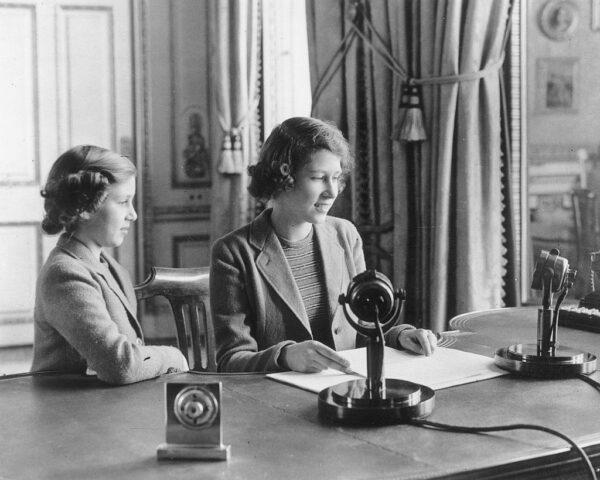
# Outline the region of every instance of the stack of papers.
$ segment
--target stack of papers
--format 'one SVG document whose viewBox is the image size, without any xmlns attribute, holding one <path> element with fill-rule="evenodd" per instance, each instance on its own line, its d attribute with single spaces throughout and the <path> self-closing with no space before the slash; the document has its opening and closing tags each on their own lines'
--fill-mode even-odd
<svg viewBox="0 0 600 480">
<path fill-rule="evenodd" d="M 428 357 L 400 350 L 385 347 L 384 360 L 384 377 L 391 379 L 400 379 L 424 385 L 437 390 L 457 385 L 479 381 L 503 375 L 509 373 L 495 365 L 493 359 L 480 355 L 442 347 L 437 347 L 434 354 Z M 331 386 L 353 379 L 361 378 L 360 376 L 347 374 L 330 369 L 317 373 L 310 374 L 294 372 L 284 372 L 268 374 L 269 378 L 316 393 Z M 367 365 L 366 347 L 337 352 L 343 357 L 350 361 L 350 369 L 362 376 L 367 376 Z"/>
</svg>

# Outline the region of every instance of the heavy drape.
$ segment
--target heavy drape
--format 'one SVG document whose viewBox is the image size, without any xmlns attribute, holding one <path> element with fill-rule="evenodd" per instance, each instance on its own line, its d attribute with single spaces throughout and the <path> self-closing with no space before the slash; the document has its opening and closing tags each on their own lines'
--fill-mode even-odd
<svg viewBox="0 0 600 480">
<path fill-rule="evenodd" d="M 423 79 L 424 118 L 428 139 L 421 143 L 395 144 L 374 159 L 380 171 L 391 168 L 394 230 L 394 279 L 408 290 L 407 320 L 437 330 L 445 329 L 449 318 L 462 312 L 503 306 L 506 253 L 502 213 L 504 209 L 501 144 L 501 102 L 499 69 L 508 20 L 509 0 L 478 1 L 454 0 L 420 1 L 416 0 L 363 2 L 374 24 L 395 57 L 417 81 Z M 389 120 L 377 123 L 375 137 L 382 143 L 393 134 L 390 125 L 396 125 L 402 113 L 397 110 L 402 79 L 395 75 L 391 89 L 388 77 L 373 69 L 373 94 L 378 98 L 376 117 Z M 335 19 L 331 3 L 308 0 L 308 20 L 314 22 L 308 40 L 313 42 L 311 53 L 329 48 L 324 42 L 329 41 L 318 33 L 328 21 L 343 32 L 345 19 L 339 8 Z M 316 111 L 318 115 L 343 116 L 350 125 L 357 120 L 349 117 L 351 98 L 347 86 L 343 92 L 333 91 L 334 81 Z M 358 85 L 360 80 L 350 75 L 346 64 L 339 74 L 348 83 Z M 311 67 L 318 73 L 323 70 L 323 59 L 311 58 Z M 341 113 L 332 114 L 324 109 L 335 109 L 337 103 L 331 100 L 337 98 Z M 438 77 L 449 77 L 446 83 L 427 83 Z M 345 2 L 346 10 L 354 2 Z"/>
<path fill-rule="evenodd" d="M 390 106 L 393 83 L 392 74 L 362 42 L 355 41 L 346 56 L 338 75 L 334 76 L 322 95 L 313 106 L 313 115 L 319 118 L 334 121 L 349 139 L 355 154 L 355 168 L 351 183 L 336 204 L 331 214 L 345 217 L 355 222 L 364 241 L 365 258 L 368 268 L 376 268 L 391 277 L 402 278 L 404 268 L 394 274 L 393 257 L 403 257 L 402 245 L 394 245 L 394 228 L 393 223 L 394 205 L 393 170 L 398 166 L 393 160 L 393 143 L 390 136 L 393 120 Z M 311 81 L 313 89 L 327 69 L 331 59 L 348 29 L 347 19 L 356 13 L 351 2 L 325 2 L 309 0 L 307 4 L 307 21 L 309 33 L 309 57 L 311 65 Z M 374 8 L 371 12 L 378 24 L 386 26 L 387 9 Z M 385 34 L 389 36 L 387 28 Z"/>
<path fill-rule="evenodd" d="M 256 157 L 258 138 L 255 118 L 258 99 L 257 75 L 258 71 L 258 0 L 229 0 L 208 2 L 210 21 L 209 40 L 211 44 L 211 90 L 214 104 L 212 136 L 212 145 L 218 145 L 221 149 L 213 149 L 213 158 L 217 158 L 212 171 L 211 232 L 213 240 L 246 223 L 251 210 L 251 201 L 246 190 L 247 180 L 247 167 Z"/>
<path fill-rule="evenodd" d="M 416 40 L 412 46 L 418 70 L 414 76 L 421 78 L 471 74 L 489 68 L 489 73 L 481 78 L 463 79 L 453 83 L 424 86 L 424 112 L 429 121 L 430 140 L 423 143 L 420 158 L 407 159 L 421 163 L 414 180 L 423 194 L 417 199 L 421 206 L 422 217 L 418 221 L 413 243 L 418 244 L 420 292 L 418 296 L 422 303 L 416 310 L 431 327 L 438 329 L 445 328 L 447 319 L 458 313 L 502 306 L 503 280 L 505 268 L 502 216 L 501 100 L 499 71 L 495 66 L 503 54 L 503 39 L 507 26 L 508 0 L 496 0 L 492 2 L 475 2 L 448 0 L 435 2 L 412 2 L 413 36 Z"/>
</svg>

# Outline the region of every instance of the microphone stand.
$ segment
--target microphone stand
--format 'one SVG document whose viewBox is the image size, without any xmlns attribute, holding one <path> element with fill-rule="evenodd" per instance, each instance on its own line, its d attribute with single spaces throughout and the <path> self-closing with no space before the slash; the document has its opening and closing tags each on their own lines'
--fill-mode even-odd
<svg viewBox="0 0 600 480">
<path fill-rule="evenodd" d="M 563 258 L 558 256 L 558 250 L 554 249 L 549 252 L 543 251 L 535 271 L 531 288 L 542 291 L 542 307 L 537 310 L 537 338 L 535 344 L 516 344 L 496 350 L 494 361 L 501 368 L 520 375 L 547 378 L 563 378 L 592 373 L 596 370 L 597 359 L 594 354 L 573 349 L 557 343 L 558 319 L 560 312 L 560 306 L 568 291 L 573 286 L 576 270 L 568 270 L 568 262 Z M 556 304 L 552 311 L 552 291 L 558 292 Z"/>
<path fill-rule="evenodd" d="M 385 333 L 393 326 L 398 317 L 405 295 L 403 290 L 395 291 L 386 277 L 372 269 L 356 276 L 349 287 L 347 295 L 340 295 L 339 300 L 347 320 L 366 340 L 366 355 L 367 377 L 346 381 L 321 390 L 318 395 L 319 417 L 326 421 L 353 424 L 390 424 L 408 422 L 417 418 L 424 418 L 432 412 L 435 402 L 435 392 L 427 386 L 396 379 L 385 379 L 384 372 Z M 349 307 L 355 315 L 350 315 Z"/>
<path fill-rule="evenodd" d="M 376 335 L 367 337 L 367 393 L 369 398 L 377 400 L 386 398 L 385 380 L 383 370 L 384 346 L 385 345 L 383 332 L 379 318 L 379 309 L 375 304 L 375 311 L 374 322 L 376 330 Z"/>
<path fill-rule="evenodd" d="M 552 294 L 552 283 L 553 273 L 551 269 L 545 269 L 543 276 L 543 287 L 542 308 L 538 310 L 537 335 L 537 356 L 549 356 L 554 355 L 554 343 L 550 339 L 554 336 L 552 330 L 552 312 L 551 308 Z"/>
</svg>

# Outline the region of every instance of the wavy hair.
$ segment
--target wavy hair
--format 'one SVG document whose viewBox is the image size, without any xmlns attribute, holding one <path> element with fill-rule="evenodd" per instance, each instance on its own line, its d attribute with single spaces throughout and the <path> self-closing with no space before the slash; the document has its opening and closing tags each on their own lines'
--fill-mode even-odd
<svg viewBox="0 0 600 480">
<path fill-rule="evenodd" d="M 136 168 L 129 159 L 107 149 L 91 145 L 80 145 L 70 149 L 58 157 L 51 169 L 45 186 L 40 192 L 44 200 L 45 215 L 42 221 L 42 229 L 49 234 L 55 234 L 62 231 L 71 232 L 76 228 L 84 212 L 93 213 L 102 205 L 108 193 L 107 189 L 112 184 L 124 181 L 131 177 L 136 175 Z"/>
<path fill-rule="evenodd" d="M 343 188 L 345 180 L 353 168 L 353 158 L 348 142 L 338 128 L 332 123 L 309 117 L 294 117 L 286 120 L 274 128 L 262 147 L 256 164 L 249 167 L 248 172 L 252 179 L 247 190 L 252 196 L 262 201 L 266 201 L 277 196 L 280 192 L 293 189 L 295 177 L 302 167 L 308 163 L 311 154 L 320 150 L 327 150 L 339 157 L 342 169 L 342 174 L 340 187 Z"/>
</svg>

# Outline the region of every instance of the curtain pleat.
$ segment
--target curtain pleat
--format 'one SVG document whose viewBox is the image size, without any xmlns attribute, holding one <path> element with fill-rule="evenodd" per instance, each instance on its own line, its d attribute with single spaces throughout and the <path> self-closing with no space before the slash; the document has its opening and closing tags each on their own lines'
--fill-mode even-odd
<svg viewBox="0 0 600 480">
<path fill-rule="evenodd" d="M 424 215 L 416 230 L 424 232 L 425 239 L 414 240 L 426 248 L 421 250 L 423 270 L 416 274 L 424 276 L 418 296 L 427 300 L 416 313 L 426 325 L 436 330 L 445 329 L 448 319 L 459 313 L 503 306 L 503 281 L 506 271 L 505 248 L 502 213 L 503 199 L 502 182 L 500 77 L 497 72 L 480 79 L 449 84 L 424 86 L 425 117 L 430 119 L 432 136 L 422 147 L 422 161 L 427 172 L 418 182 L 428 187 L 416 201 L 422 202 Z M 420 35 L 418 45 L 419 71 L 414 75 L 418 78 L 465 74 L 482 70 L 499 59 L 503 52 L 503 39 L 507 23 L 508 1 L 478 2 L 449 0 L 434 2 L 418 2 L 413 4 L 419 23 Z"/>
<path fill-rule="evenodd" d="M 229 0 L 209 2 L 211 57 L 211 86 L 214 102 L 213 144 L 221 147 L 215 154 L 217 159 L 212 173 L 211 230 L 213 240 L 246 223 L 251 215 L 253 204 L 247 192 L 247 166 L 254 162 L 257 154 L 256 109 L 258 98 L 258 18 L 259 0 Z"/>
</svg>

